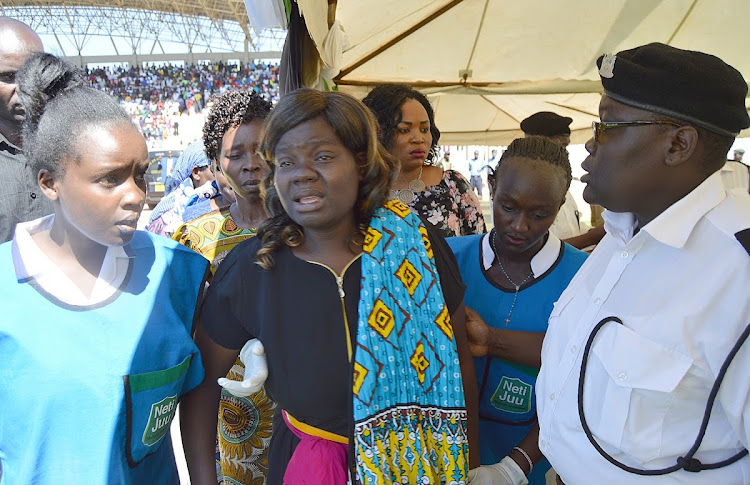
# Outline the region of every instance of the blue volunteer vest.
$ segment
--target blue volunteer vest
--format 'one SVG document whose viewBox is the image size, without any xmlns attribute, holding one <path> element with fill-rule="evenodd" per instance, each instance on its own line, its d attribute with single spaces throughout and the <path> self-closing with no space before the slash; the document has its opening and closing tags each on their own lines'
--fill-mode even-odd
<svg viewBox="0 0 750 485">
<path fill-rule="evenodd" d="M 463 300 L 466 306 L 477 311 L 488 325 L 497 328 L 535 332 L 546 332 L 549 316 L 555 302 L 583 263 L 587 254 L 564 243 L 557 260 L 548 271 L 538 277 L 532 285 L 521 290 L 511 316 L 510 323 L 506 326 L 505 321 L 514 298 L 514 291 L 503 291 L 488 281 L 482 269 L 480 249 L 483 235 L 450 238 L 446 240 L 456 256 L 463 281 L 468 286 Z M 527 434 L 536 418 L 536 405 L 535 384 L 538 370 L 496 358 L 486 357 L 474 359 L 479 391 L 480 437 L 481 464 L 492 464 L 500 461 L 513 450 Z M 543 485 L 545 481 L 544 475 L 551 466 L 544 460 L 535 466 L 529 480 L 531 485 Z"/>
<path fill-rule="evenodd" d="M 0 420 L 0 458 L 2 483 L 109 484 L 179 484 L 169 433 L 179 397 L 203 381 L 203 366 L 190 334 L 197 299 L 207 267 L 207 260 L 170 240 L 138 231 L 129 245 L 134 253 L 128 275 L 117 293 L 101 304 L 83 307 L 66 305 L 38 288 L 33 280 L 17 282 L 12 259 L 13 242 L 0 245 Z"/>
</svg>

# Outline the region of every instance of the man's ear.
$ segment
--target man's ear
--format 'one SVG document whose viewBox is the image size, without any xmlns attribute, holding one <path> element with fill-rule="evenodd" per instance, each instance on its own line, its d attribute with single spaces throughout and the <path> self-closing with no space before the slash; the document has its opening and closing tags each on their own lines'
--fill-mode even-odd
<svg viewBox="0 0 750 485">
<path fill-rule="evenodd" d="M 678 166 L 691 158 L 697 147 L 699 137 L 697 131 L 694 127 L 686 125 L 678 128 L 673 132 L 671 139 L 671 143 L 665 155 L 665 163 L 669 166 Z"/>
<path fill-rule="evenodd" d="M 490 168 L 488 172 L 487 180 L 490 192 L 490 198 L 492 198 L 494 194 L 495 186 L 496 182 L 495 177 L 495 170 L 493 170 L 490 166 Z"/>
<path fill-rule="evenodd" d="M 200 181 L 199 180 L 199 173 L 206 167 L 198 167 L 196 166 L 192 168 L 191 173 L 191 177 L 194 182 Z"/>
<path fill-rule="evenodd" d="M 52 201 L 58 200 L 59 195 L 57 185 L 57 178 L 52 173 L 45 169 L 41 169 L 38 174 L 37 178 L 38 184 L 42 192 L 46 197 Z"/>
</svg>

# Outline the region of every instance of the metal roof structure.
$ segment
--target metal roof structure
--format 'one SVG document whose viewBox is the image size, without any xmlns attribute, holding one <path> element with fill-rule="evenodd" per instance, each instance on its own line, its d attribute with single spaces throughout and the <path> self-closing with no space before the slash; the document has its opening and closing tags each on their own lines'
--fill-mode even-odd
<svg viewBox="0 0 750 485">
<path fill-rule="evenodd" d="M 46 45 L 48 49 L 59 50 L 58 54 L 80 59 L 81 63 L 99 61 L 172 59 L 184 55 L 200 54 L 200 58 L 226 58 L 234 54 L 237 58 L 263 57 L 279 57 L 286 33 L 280 29 L 266 29 L 257 34 L 251 25 L 243 0 L 0 0 L 0 14 L 16 18 L 26 23 L 42 36 L 54 37 L 57 46 Z M 102 49 L 108 53 L 102 56 Z"/>
</svg>

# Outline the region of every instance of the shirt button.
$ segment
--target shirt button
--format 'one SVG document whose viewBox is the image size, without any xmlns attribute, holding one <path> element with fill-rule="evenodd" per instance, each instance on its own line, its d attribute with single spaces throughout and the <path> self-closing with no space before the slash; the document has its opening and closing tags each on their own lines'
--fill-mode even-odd
<svg viewBox="0 0 750 485">
<path fill-rule="evenodd" d="M 36 198 L 36 194 L 32 192 L 30 195 L 31 198 L 34 199 Z"/>
<path fill-rule="evenodd" d="M 553 400 L 555 400 L 556 395 L 554 394 L 556 393 L 551 393 L 550 395 L 550 399 Z"/>
<path fill-rule="evenodd" d="M 547 442 L 545 440 L 541 440 L 540 443 L 541 448 L 546 449 L 547 447 Z"/>
<path fill-rule="evenodd" d="M 597 298 L 594 299 L 593 302 L 595 305 L 599 305 L 601 303 L 601 299 L 597 297 Z"/>
<path fill-rule="evenodd" d="M 624 381 L 627 380 L 627 374 L 625 372 L 621 372 L 618 377 L 620 381 Z"/>
<path fill-rule="evenodd" d="M 627 259 L 629 255 L 628 251 L 622 251 L 621 254 L 621 258 L 623 259 Z"/>
<path fill-rule="evenodd" d="M 575 353 L 577 351 L 577 347 L 576 345 L 572 345 L 570 348 L 571 353 Z"/>
</svg>

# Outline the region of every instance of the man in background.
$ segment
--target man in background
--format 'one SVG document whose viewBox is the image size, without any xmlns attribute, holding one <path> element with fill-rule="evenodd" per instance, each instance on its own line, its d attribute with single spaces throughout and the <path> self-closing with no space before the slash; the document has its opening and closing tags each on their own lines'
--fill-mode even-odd
<svg viewBox="0 0 750 485">
<path fill-rule="evenodd" d="M 473 153 L 473 157 L 469 160 L 470 184 L 472 188 L 476 190 L 477 193 L 480 198 L 482 197 L 482 179 L 481 175 L 484 164 L 482 160 L 479 155 L 479 151 L 475 150 Z"/>
<path fill-rule="evenodd" d="M 39 36 L 28 25 L 9 17 L 0 17 L 0 165 L 4 174 L 4 180 L 0 186 L 0 243 L 11 240 L 17 223 L 33 220 L 52 213 L 52 204 L 42 193 L 38 185 L 36 172 L 27 162 L 23 152 L 21 132 L 25 118 L 25 112 L 19 101 L 15 77 L 18 70 L 33 53 L 43 51 L 43 45 Z"/>
<path fill-rule="evenodd" d="M 742 162 L 745 151 L 744 149 L 739 148 L 734 150 L 733 155 L 733 160 L 738 162 Z"/>
<path fill-rule="evenodd" d="M 727 190 L 739 190 L 746 193 L 750 193 L 750 167 L 743 162 L 744 149 L 734 149 L 733 155 L 733 159 L 727 161 L 720 171 L 723 183 Z"/>
</svg>

